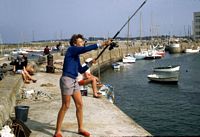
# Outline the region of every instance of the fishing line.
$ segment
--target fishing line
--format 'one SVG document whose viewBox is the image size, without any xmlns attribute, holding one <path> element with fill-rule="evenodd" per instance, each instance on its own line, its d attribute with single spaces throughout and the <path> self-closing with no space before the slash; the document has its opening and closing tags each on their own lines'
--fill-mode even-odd
<svg viewBox="0 0 200 137">
<path fill-rule="evenodd" d="M 118 36 L 121 31 L 129 22 L 135 15 L 143 6 L 147 1 L 148 0 L 145 0 L 140 6 L 132 15 L 125 23 L 120 29 L 114 36 L 112 39 L 114 39 Z M 109 50 L 112 50 L 116 45 L 113 41 L 112 43 L 104 48 L 99 54 L 96 58 L 96 60 L 95 58 L 96 61 L 109 46 Z"/>
</svg>

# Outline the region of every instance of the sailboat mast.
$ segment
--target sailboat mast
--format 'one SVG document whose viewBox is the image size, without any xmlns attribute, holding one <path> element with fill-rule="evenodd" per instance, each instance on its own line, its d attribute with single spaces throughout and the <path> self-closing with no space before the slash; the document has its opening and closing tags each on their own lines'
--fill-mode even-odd
<svg viewBox="0 0 200 137">
<path fill-rule="evenodd" d="M 128 24 L 127 37 L 127 45 L 129 45 L 129 37 L 130 33 L 129 35 L 130 31 L 129 33 L 130 27 L 130 22 L 129 20 Z M 129 18 L 128 17 L 128 19 L 129 19 Z"/>
<path fill-rule="evenodd" d="M 2 45 L 3 43 L 2 38 L 0 33 L 0 40 L 1 52 L 2 56 L 3 54 L 3 50 L 2 47 L 3 49 Z"/>
<path fill-rule="evenodd" d="M 140 42 L 142 39 L 142 13 L 140 11 Z"/>
</svg>

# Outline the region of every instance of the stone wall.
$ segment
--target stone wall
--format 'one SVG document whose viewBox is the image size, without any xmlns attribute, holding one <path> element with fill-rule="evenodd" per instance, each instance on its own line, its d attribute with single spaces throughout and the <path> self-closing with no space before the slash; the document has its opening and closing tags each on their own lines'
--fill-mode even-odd
<svg viewBox="0 0 200 137">
<path fill-rule="evenodd" d="M 16 76 L 9 75 L 11 76 L 7 76 L 2 80 L 0 82 L 0 129 L 1 129 L 4 123 L 8 120 L 9 120 L 16 104 L 16 92 L 17 94 L 22 84 L 22 80 L 21 75 L 14 75 Z"/>
</svg>

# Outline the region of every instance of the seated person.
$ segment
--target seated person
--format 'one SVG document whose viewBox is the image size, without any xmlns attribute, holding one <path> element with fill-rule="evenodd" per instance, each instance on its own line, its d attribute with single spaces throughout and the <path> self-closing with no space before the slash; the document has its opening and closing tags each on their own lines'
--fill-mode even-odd
<svg viewBox="0 0 200 137">
<path fill-rule="evenodd" d="M 82 78 L 83 79 L 78 79 L 79 86 L 80 85 L 86 85 L 91 84 L 92 86 L 93 93 L 93 97 L 98 98 L 102 97 L 101 96 L 101 94 L 102 93 L 98 92 L 97 86 L 98 86 L 99 79 L 90 73 L 86 72 L 83 74 L 78 74 L 83 76 L 82 77 Z M 80 77 L 81 77 L 81 76 L 78 76 Z"/>
<path fill-rule="evenodd" d="M 27 62 L 27 57 L 24 55 L 18 55 L 17 59 L 12 63 L 14 65 L 13 69 L 14 73 L 22 74 L 23 79 L 25 83 L 30 83 L 30 80 L 34 82 L 34 83 L 38 80 L 36 80 L 32 77 L 31 77 L 29 73 L 26 69 L 28 61 Z"/>
<path fill-rule="evenodd" d="M 102 97 L 101 96 L 101 93 L 99 92 L 98 91 L 97 87 L 101 87 L 102 85 L 100 83 L 99 79 L 90 73 L 90 69 L 88 69 L 85 73 L 81 74 L 79 72 L 79 75 L 77 79 L 79 84 L 80 85 L 84 85 L 91 84 L 92 86 L 93 93 L 93 97 L 98 98 Z"/>
</svg>

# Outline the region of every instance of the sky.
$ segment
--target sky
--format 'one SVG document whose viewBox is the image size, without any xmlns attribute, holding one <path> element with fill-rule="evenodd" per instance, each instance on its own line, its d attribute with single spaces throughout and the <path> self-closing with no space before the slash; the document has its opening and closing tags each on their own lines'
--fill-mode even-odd
<svg viewBox="0 0 200 137">
<path fill-rule="evenodd" d="M 99 37 L 113 37 L 122 26 L 143 2 L 145 0 L 0 0 L 0 42 L 6 43 L 29 42 L 35 40 L 46 40 L 70 38 L 73 34 L 82 33 L 86 38 L 94 36 Z M 133 18 L 129 24 L 129 33 L 130 37 L 135 37 L 140 36 L 140 31 L 142 36 L 161 35 L 187 35 L 192 28 L 193 12 L 200 12 L 200 0 L 147 0 L 147 2 Z M 128 32 L 128 27 L 126 26 L 118 36 L 126 37 Z"/>
</svg>

